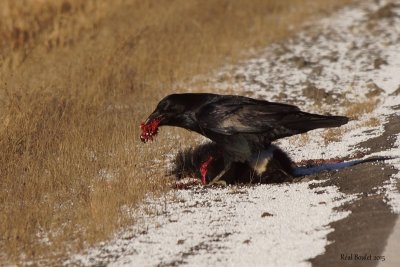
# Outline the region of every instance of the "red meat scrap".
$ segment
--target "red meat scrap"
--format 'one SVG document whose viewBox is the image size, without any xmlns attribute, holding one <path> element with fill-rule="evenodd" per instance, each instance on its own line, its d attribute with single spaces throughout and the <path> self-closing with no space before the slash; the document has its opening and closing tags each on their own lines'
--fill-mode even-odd
<svg viewBox="0 0 400 267">
<path fill-rule="evenodd" d="M 142 132 L 140 136 L 141 141 L 145 143 L 149 140 L 153 141 L 153 136 L 157 135 L 158 131 L 158 128 L 160 123 L 160 119 L 158 118 L 151 120 L 150 122 L 146 124 L 142 122 L 140 126 Z"/>
</svg>

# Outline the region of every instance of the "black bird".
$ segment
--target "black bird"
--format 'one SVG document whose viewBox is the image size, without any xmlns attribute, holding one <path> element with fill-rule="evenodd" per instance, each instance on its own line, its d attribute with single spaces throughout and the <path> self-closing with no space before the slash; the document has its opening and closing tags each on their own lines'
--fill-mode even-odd
<svg viewBox="0 0 400 267">
<path fill-rule="evenodd" d="M 170 94 L 160 101 L 155 110 L 141 126 L 142 130 L 141 141 L 146 142 L 157 133 L 158 127 L 164 125 L 181 127 L 198 133 L 214 141 L 219 147 L 224 159 L 224 169 L 214 179 L 211 183 L 216 183 L 230 168 L 233 162 L 240 162 L 248 164 L 259 173 L 264 172 L 268 161 L 262 160 L 272 141 L 277 139 L 302 133 L 319 128 L 337 127 L 347 123 L 349 118 L 341 116 L 327 116 L 303 112 L 296 106 L 259 100 L 237 95 L 222 95 L 206 93 L 185 93 L 183 94 Z M 214 157 L 210 158 L 202 167 L 202 174 L 206 173 L 208 166 Z"/>
</svg>

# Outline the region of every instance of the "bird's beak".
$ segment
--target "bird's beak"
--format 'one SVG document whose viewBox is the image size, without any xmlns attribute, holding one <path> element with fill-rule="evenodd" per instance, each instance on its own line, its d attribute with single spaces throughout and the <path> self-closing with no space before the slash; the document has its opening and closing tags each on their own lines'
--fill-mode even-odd
<svg viewBox="0 0 400 267">
<path fill-rule="evenodd" d="M 154 120 L 157 119 L 161 122 L 164 116 L 164 115 L 159 113 L 157 110 L 155 111 L 148 117 L 144 123 L 146 125 L 150 123 Z"/>
<path fill-rule="evenodd" d="M 148 117 L 144 123 L 141 123 L 140 127 L 142 131 L 142 132 L 140 136 L 141 141 L 145 143 L 149 140 L 153 140 L 153 138 L 158 132 L 158 128 L 163 119 L 163 115 L 156 111 L 155 111 Z"/>
</svg>

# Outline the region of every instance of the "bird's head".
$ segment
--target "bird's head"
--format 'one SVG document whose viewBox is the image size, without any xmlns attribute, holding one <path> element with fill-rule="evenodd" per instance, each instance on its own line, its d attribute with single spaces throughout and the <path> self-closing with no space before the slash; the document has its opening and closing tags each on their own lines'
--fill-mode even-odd
<svg viewBox="0 0 400 267">
<path fill-rule="evenodd" d="M 173 94 L 168 96 L 167 96 L 159 102 L 156 108 L 151 115 L 147 118 L 145 122 L 141 124 L 142 133 L 140 137 L 142 142 L 146 142 L 149 140 L 153 140 L 153 136 L 155 136 L 158 132 L 158 127 L 164 125 L 177 126 L 184 127 L 187 120 L 187 111 L 190 111 L 194 106 L 191 98 L 191 94 Z"/>
</svg>

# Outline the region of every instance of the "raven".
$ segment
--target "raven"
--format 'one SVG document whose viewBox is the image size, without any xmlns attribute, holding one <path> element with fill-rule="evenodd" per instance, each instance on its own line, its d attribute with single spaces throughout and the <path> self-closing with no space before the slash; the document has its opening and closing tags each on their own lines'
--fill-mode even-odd
<svg viewBox="0 0 400 267">
<path fill-rule="evenodd" d="M 302 133 L 319 128 L 337 127 L 347 123 L 349 118 L 342 116 L 328 116 L 302 112 L 297 106 L 254 99 L 237 95 L 222 95 L 207 93 L 183 93 L 168 95 L 159 102 L 155 110 L 141 126 L 142 132 L 140 137 L 143 142 L 150 140 L 157 134 L 159 126 L 169 125 L 179 127 L 196 132 L 210 139 L 217 144 L 223 156 L 224 162 L 224 168 L 210 183 L 217 183 L 220 179 L 231 167 L 233 163 L 237 162 L 249 164 L 258 174 L 264 172 L 269 160 L 263 160 L 263 153 L 271 144 L 274 140 Z M 208 166 L 213 159 L 212 155 L 201 168 L 204 184 Z"/>
</svg>

